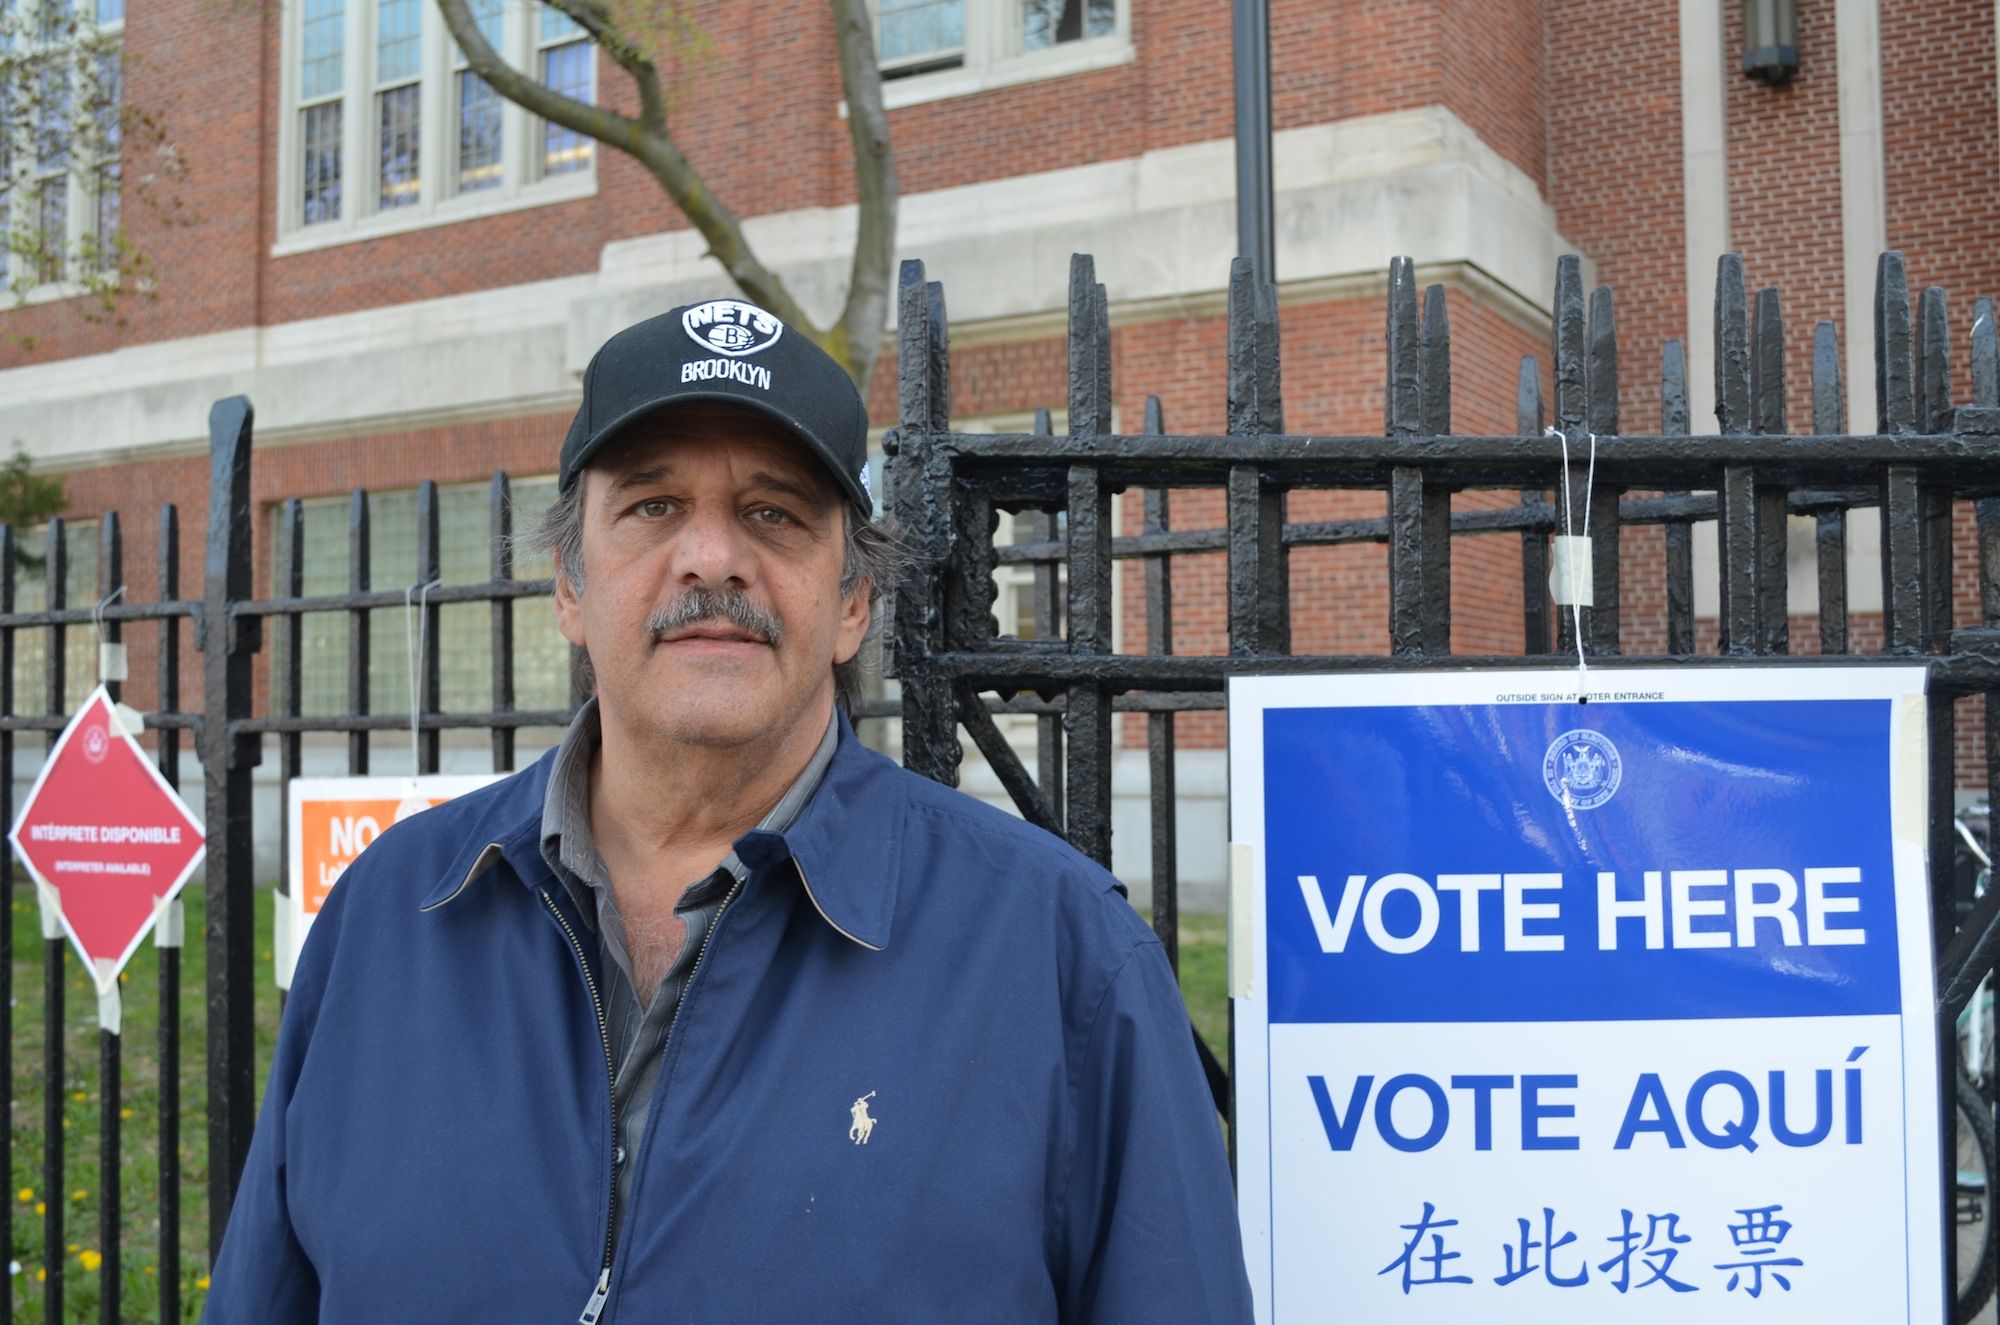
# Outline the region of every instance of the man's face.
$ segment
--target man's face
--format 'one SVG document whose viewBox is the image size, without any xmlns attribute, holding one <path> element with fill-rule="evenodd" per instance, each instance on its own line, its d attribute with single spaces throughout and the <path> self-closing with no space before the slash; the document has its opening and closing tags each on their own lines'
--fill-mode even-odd
<svg viewBox="0 0 2000 1325">
<path fill-rule="evenodd" d="M 606 724 L 690 744 L 724 747 L 781 738 L 803 720 L 824 718 L 834 688 L 832 666 L 855 656 L 868 625 L 868 586 L 840 595 L 845 529 L 843 504 L 818 461 L 789 433 L 754 414 L 725 406 L 691 405 L 673 411 L 598 454 L 582 474 L 582 590 L 556 576 L 557 622 L 566 639 L 588 651 Z"/>
</svg>

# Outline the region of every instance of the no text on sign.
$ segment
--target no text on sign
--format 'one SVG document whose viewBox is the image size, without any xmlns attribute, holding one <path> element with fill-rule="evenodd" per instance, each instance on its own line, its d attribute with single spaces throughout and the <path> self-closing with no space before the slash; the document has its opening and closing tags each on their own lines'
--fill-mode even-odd
<svg viewBox="0 0 2000 1325">
<path fill-rule="evenodd" d="M 1248 846 L 1249 994 L 1235 1001 L 1241 1215 L 1260 1322 L 1319 1320 L 1334 1303 L 1356 1320 L 1593 1322 L 1618 1320 L 1935 1321 L 1943 1317 L 1936 1051 L 1924 855 L 1924 706 L 1922 669 L 1592 671 L 1600 692 L 1577 704 L 1575 671 L 1239 679 L 1230 688 L 1232 838 Z"/>
<path fill-rule="evenodd" d="M 101 994 L 109 993 L 166 902 L 178 895 L 204 855 L 204 835 L 192 812 L 134 739 L 123 729 L 107 691 L 101 686 L 90 695 L 59 736 L 20 809 L 8 839 L 33 878 L 58 899 L 62 927 L 93 976 Z"/>
<path fill-rule="evenodd" d="M 335 885 L 355 858 L 381 834 L 400 820 L 499 779 L 496 774 L 410 776 L 294 778 L 287 788 L 289 895 L 274 921 L 280 931 L 274 942 L 277 986 L 287 988 L 300 951 L 315 919 Z"/>
</svg>

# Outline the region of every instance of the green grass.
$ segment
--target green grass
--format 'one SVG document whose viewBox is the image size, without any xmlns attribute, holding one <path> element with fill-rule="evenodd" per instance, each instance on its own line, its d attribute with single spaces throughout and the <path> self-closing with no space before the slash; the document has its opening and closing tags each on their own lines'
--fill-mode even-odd
<svg viewBox="0 0 2000 1325">
<path fill-rule="evenodd" d="M 1226 924 L 1223 916 L 1185 914 L 1180 917 L 1179 974 L 1181 989 L 1195 1027 L 1219 1061 L 1227 1064 L 1229 1002 L 1226 993 Z"/>
<path fill-rule="evenodd" d="M 100 1165 L 101 1114 L 100 1047 L 95 988 L 64 941 L 63 1178 L 60 1192 L 44 1189 L 45 944 L 32 894 L 22 889 L 12 904 L 12 1184 L 4 1194 L 11 1214 L 14 1257 L 21 1269 L 11 1277 L 12 1321 L 44 1323 L 45 1275 L 53 1264 L 44 1241 L 43 1205 L 57 1202 L 64 1213 L 63 1244 L 57 1251 L 64 1275 L 64 1321 L 96 1321 L 100 1312 L 98 1219 L 103 1199 Z M 207 1275 L 206 963 L 202 932 L 204 908 L 199 886 L 189 886 L 181 978 L 181 1090 L 179 1122 L 181 1260 L 169 1271 L 159 1265 L 159 956 L 149 939 L 138 952 L 123 978 L 122 1160 L 118 1180 L 121 1232 L 120 1321 L 159 1325 L 159 1274 L 171 1271 L 181 1282 L 181 1321 L 199 1317 Z M 269 959 L 273 892 L 261 887 L 256 893 L 255 1016 L 259 1093 L 276 1032 L 279 1006 Z"/>
</svg>

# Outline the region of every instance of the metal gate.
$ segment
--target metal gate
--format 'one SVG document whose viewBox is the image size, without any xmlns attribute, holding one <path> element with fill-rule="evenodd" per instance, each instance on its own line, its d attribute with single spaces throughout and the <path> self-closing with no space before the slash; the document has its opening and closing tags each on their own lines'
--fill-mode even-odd
<svg viewBox="0 0 2000 1325">
<path fill-rule="evenodd" d="M 1379 436 L 1309 436 L 1284 433 L 1276 294 L 1237 260 L 1228 295 L 1227 433 L 1170 435 L 1152 397 L 1139 434 L 1113 432 L 1108 299 L 1088 256 L 1073 258 L 1069 291 L 1067 435 L 976 435 L 952 431 L 944 291 L 914 261 L 903 265 L 899 307 L 899 424 L 887 440 L 889 504 L 920 562 L 896 601 L 892 642 L 907 767 L 955 785 L 965 731 L 1025 816 L 1110 864 L 1113 755 L 1123 713 L 1146 714 L 1154 925 L 1171 958 L 1178 948 L 1173 713 L 1220 708 L 1229 675 L 1565 664 L 1577 656 L 1571 613 L 1552 611 L 1547 590 L 1551 535 L 1588 529 L 1596 606 L 1579 614 L 1584 656 L 1621 656 L 1620 590 L 1663 575 L 1668 652 L 1629 662 L 1689 667 L 1780 658 L 1789 652 L 1787 517 L 1817 522 L 1818 652 L 1789 661 L 1926 663 L 1930 679 L 1930 859 L 1952 861 L 1957 700 L 1990 695 L 2000 680 L 2000 352 L 1990 299 L 1979 299 L 1969 353 L 1974 401 L 1954 407 L 1944 291 L 1924 290 L 1914 313 L 1900 254 L 1880 256 L 1874 316 L 1877 414 L 1872 432 L 1848 432 L 1834 326 L 1815 328 L 1809 432 L 1787 428 L 1782 312 L 1775 288 L 1748 297 L 1739 256 L 1719 260 L 1715 309 L 1717 433 L 1691 436 L 1684 351 L 1672 340 L 1661 351 L 1658 430 L 1621 431 L 1619 349 L 1611 290 L 1584 291 L 1579 258 L 1560 259 L 1554 296 L 1552 420 L 1534 358 L 1521 363 L 1513 436 L 1452 435 L 1451 358 L 1444 288 L 1418 293 L 1412 261 L 1397 258 L 1388 275 L 1385 431 Z M 1387 544 L 1386 654 L 1301 655 L 1291 650 L 1288 556 L 1295 547 Z M 1521 654 L 1470 656 L 1451 652 L 1453 545 L 1464 538 L 1518 538 L 1523 589 Z M 1933 922 L 1939 953 L 1938 1027 L 1947 1077 L 1956 1069 L 1955 1018 L 2000 953 L 2000 891 L 1979 901 L 1944 868 L 1934 869 Z M 1227 552 L 1227 655 L 1172 655 L 1175 556 Z M 1847 578 L 1847 511 L 1879 507 L 1882 531 L 1882 647 L 1852 653 Z M 1979 625 L 1953 628 L 1953 502 L 1977 503 Z M 1000 636 L 993 614 L 995 566 L 1024 561 L 1037 567 L 1036 639 Z M 1693 525 L 1719 521 L 1719 648 L 1697 652 Z M 1142 561 L 1148 653 L 1113 651 L 1112 578 L 1120 560 Z M 1387 503 L 1381 518 L 1288 522 L 1287 494 L 1310 490 L 1365 490 Z M 1224 528 L 1172 528 L 1168 492 L 1193 488 L 1222 493 Z M 994 710 L 1039 714 L 1035 774 L 994 725 Z M 1662 564 L 1620 566 L 1621 530 L 1664 525 Z M 998 511 L 1026 513 L 1037 541 L 997 548 L 992 537 Z M 1113 537 L 1113 496 L 1143 492 L 1143 529 Z M 1453 513 L 1454 493 L 1486 489 L 1511 494 L 1505 508 Z M 1986 706 L 1987 791 L 2000 790 L 1994 707 Z M 1201 1045 L 1219 1110 L 1230 1111 L 1227 1072 Z M 1065 611 L 1053 611 L 1057 566 L 1067 575 Z"/>
</svg>

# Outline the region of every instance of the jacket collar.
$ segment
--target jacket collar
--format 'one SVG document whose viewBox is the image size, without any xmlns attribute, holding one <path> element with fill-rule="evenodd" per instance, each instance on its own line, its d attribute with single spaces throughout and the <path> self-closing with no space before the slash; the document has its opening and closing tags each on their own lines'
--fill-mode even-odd
<svg viewBox="0 0 2000 1325">
<path fill-rule="evenodd" d="M 756 829 L 739 839 L 734 848 L 753 878 L 772 877 L 789 862 L 818 914 L 841 935 L 871 950 L 884 950 L 890 939 L 900 877 L 904 803 L 895 764 L 860 743 L 845 712 L 838 716 L 838 745 L 817 791 L 784 833 Z M 463 830 L 465 843 L 420 909 L 436 910 L 466 892 L 504 859 L 525 886 L 538 888 L 550 873 L 540 850 L 541 817 L 553 751 L 525 773 Z"/>
</svg>

